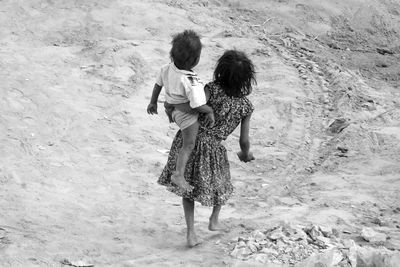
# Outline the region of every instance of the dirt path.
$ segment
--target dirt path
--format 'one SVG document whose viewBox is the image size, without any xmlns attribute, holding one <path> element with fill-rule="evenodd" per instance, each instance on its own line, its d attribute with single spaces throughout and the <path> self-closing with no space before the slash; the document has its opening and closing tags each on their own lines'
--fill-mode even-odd
<svg viewBox="0 0 400 267">
<path fill-rule="evenodd" d="M 370 226 L 392 237 L 385 246 L 394 250 L 400 250 L 399 212 L 400 206 L 399 181 L 400 95 L 393 84 L 378 79 L 370 80 L 358 72 L 333 60 L 338 57 L 326 44 L 295 29 L 284 31 L 284 17 L 277 19 L 280 9 L 274 14 L 251 7 L 247 9 L 233 1 L 172 1 L 146 3 L 142 1 L 88 1 L 84 4 L 74 3 L 33 1 L 26 3 L 2 0 L 1 4 L 0 39 L 0 206 L 0 266 L 57 266 L 68 261 L 99 266 L 214 266 L 233 265 L 241 262 L 229 256 L 233 240 L 244 233 L 284 220 L 294 223 L 309 223 L 331 225 L 348 234 L 343 235 L 356 238 L 363 226 Z M 203 36 L 204 50 L 197 71 L 204 80 L 210 80 L 215 60 L 225 50 L 233 47 L 246 51 L 257 65 L 258 83 L 251 97 L 256 107 L 251 129 L 253 148 L 257 161 L 244 165 L 234 157 L 238 146 L 238 134 L 234 134 L 226 141 L 236 194 L 221 213 L 221 218 L 231 229 L 230 233 L 216 234 L 206 231 L 210 208 L 197 206 L 195 215 L 198 234 L 204 241 L 203 245 L 191 250 L 186 249 L 184 221 L 180 200 L 155 183 L 166 160 L 165 150 L 169 148 L 177 127 L 168 124 L 165 115 L 149 117 L 145 112 L 156 73 L 160 65 L 168 62 L 170 35 L 187 28 L 193 28 Z M 331 133 L 328 126 L 337 118 L 350 119 L 350 124 L 340 133 Z M 293 8 L 289 3 L 274 4 L 277 8 Z M 302 27 L 301 20 L 296 25 Z"/>
</svg>

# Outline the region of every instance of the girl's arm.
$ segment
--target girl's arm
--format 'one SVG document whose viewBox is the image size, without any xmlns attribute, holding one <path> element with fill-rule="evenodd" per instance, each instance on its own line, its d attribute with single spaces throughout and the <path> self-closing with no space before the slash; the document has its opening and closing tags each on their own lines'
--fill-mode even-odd
<svg viewBox="0 0 400 267">
<path fill-rule="evenodd" d="M 166 109 L 167 108 L 172 106 L 176 109 L 183 112 L 188 113 L 193 113 L 197 112 L 206 114 L 205 123 L 205 125 L 209 127 L 213 127 L 215 122 L 215 119 L 213 110 L 210 106 L 206 104 L 195 108 L 194 109 L 190 107 L 190 103 L 188 101 L 187 103 L 171 105 L 169 104 L 165 104 Z M 206 100 L 207 102 L 210 96 L 210 95 L 209 91 L 207 87 L 204 88 Z"/>
<path fill-rule="evenodd" d="M 204 113 L 213 113 L 213 111 L 211 107 L 207 105 L 206 104 L 195 108 L 191 108 L 189 102 L 185 103 L 179 104 L 171 104 L 167 103 L 163 105 L 167 108 L 173 107 L 180 111 L 187 113 L 197 113 L 195 112 Z"/>
<path fill-rule="evenodd" d="M 200 106 L 194 109 L 200 113 L 213 113 L 213 109 L 209 106 L 207 104 Z"/>
<path fill-rule="evenodd" d="M 213 109 L 211 107 L 206 104 L 196 108 L 197 111 L 201 113 L 213 113 Z M 206 101 L 208 101 L 210 97 L 210 93 L 208 88 L 207 85 L 204 89 L 205 94 L 206 98 Z"/>
<path fill-rule="evenodd" d="M 170 104 L 166 102 L 165 101 L 164 106 L 167 108 L 174 108 L 180 111 L 187 113 L 195 113 L 196 111 L 190 107 L 190 106 L 189 102 L 180 104 Z"/>
<path fill-rule="evenodd" d="M 158 114 L 157 109 L 157 104 L 158 98 L 162 88 L 162 86 L 161 86 L 156 83 L 153 88 L 153 90 L 151 98 L 150 103 L 147 108 L 147 113 L 150 114 Z"/>
<path fill-rule="evenodd" d="M 179 110 L 186 113 L 190 113 L 196 111 L 202 113 L 211 113 L 213 112 L 212 108 L 207 105 L 205 105 L 198 107 L 194 109 L 191 108 L 189 102 L 181 104 L 177 104 L 171 105 L 173 104 L 167 104 L 168 106 L 172 106 L 178 110 Z M 206 101 L 208 101 L 210 97 L 210 93 L 208 88 L 207 85 L 204 89 L 206 97 Z"/>
<path fill-rule="evenodd" d="M 251 114 L 248 115 L 242 119 L 241 124 L 241 128 L 239 142 L 240 147 L 241 151 L 237 153 L 238 156 L 241 161 L 245 162 L 249 162 L 255 159 L 253 155 L 250 151 L 249 130 L 250 126 L 250 122 Z"/>
</svg>

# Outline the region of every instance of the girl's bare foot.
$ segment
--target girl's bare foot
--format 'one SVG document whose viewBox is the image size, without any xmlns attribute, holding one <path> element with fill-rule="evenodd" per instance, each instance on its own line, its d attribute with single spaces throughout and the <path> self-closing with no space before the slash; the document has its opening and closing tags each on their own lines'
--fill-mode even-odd
<svg viewBox="0 0 400 267">
<path fill-rule="evenodd" d="M 209 223 L 208 229 L 211 231 L 212 231 L 228 232 L 229 231 L 228 227 L 225 225 L 220 224 L 219 221 L 212 218 L 210 218 Z"/>
<path fill-rule="evenodd" d="M 189 231 L 187 234 L 187 246 L 190 248 L 192 248 L 202 243 L 198 240 L 196 235 L 194 231 Z"/>
<path fill-rule="evenodd" d="M 209 223 L 208 229 L 211 231 L 219 231 L 223 230 L 220 225 L 218 221 L 214 221 L 211 219 L 210 218 Z"/>
<path fill-rule="evenodd" d="M 182 175 L 176 174 L 176 173 L 171 176 L 171 182 L 177 186 L 183 192 L 189 192 L 193 190 L 193 186 L 189 185 Z"/>
</svg>

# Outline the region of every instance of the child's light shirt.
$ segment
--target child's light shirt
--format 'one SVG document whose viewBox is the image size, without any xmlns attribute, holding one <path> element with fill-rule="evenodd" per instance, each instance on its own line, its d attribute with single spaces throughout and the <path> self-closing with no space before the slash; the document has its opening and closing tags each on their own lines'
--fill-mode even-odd
<svg viewBox="0 0 400 267">
<path fill-rule="evenodd" d="M 180 104 L 189 102 L 191 108 L 196 108 L 206 104 L 206 98 L 204 90 L 204 84 L 200 80 L 197 75 L 197 74 L 192 71 L 181 70 L 176 67 L 173 62 L 162 67 L 159 75 L 156 82 L 160 86 L 165 87 L 166 102 L 170 104 Z"/>
</svg>

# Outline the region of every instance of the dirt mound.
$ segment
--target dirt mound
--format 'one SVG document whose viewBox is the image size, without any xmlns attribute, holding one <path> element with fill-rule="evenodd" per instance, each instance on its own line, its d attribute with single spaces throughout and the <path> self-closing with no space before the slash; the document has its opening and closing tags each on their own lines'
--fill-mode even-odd
<svg viewBox="0 0 400 267">
<path fill-rule="evenodd" d="M 0 9 L 0 183 L 0 264 L 14 266 L 93 265 L 98 266 L 193 265 L 198 266 L 253 265 L 273 259 L 280 264 L 305 262 L 306 266 L 337 259 L 353 266 L 386 263 L 400 248 L 399 218 L 400 200 L 398 180 L 400 171 L 399 52 L 399 24 L 400 4 L 395 1 L 264 0 L 250 1 L 217 0 L 133 1 L 32 1 L 25 3 L 3 0 Z M 162 171 L 172 139 L 178 129 L 164 115 L 150 116 L 145 112 L 155 78 L 160 66 L 169 62 L 170 39 L 172 34 L 190 27 L 201 34 L 204 47 L 201 60 L 196 70 L 205 82 L 210 80 L 216 60 L 226 48 L 244 50 L 255 62 L 258 82 L 250 96 L 255 108 L 251 124 L 252 149 L 257 159 L 250 164 L 244 164 L 236 158 L 239 132 L 235 132 L 226 142 L 236 194 L 222 210 L 221 219 L 230 229 L 225 233 L 210 233 L 207 228 L 210 209 L 196 206 L 196 229 L 204 244 L 191 250 L 185 248 L 184 220 L 180 200 L 156 184 L 157 177 Z M 380 250 L 360 237 L 361 229 L 368 240 L 387 238 Z M 324 235 L 321 225 L 338 230 L 341 236 Z M 292 222 L 292 226 L 272 227 L 283 220 Z"/>
</svg>

